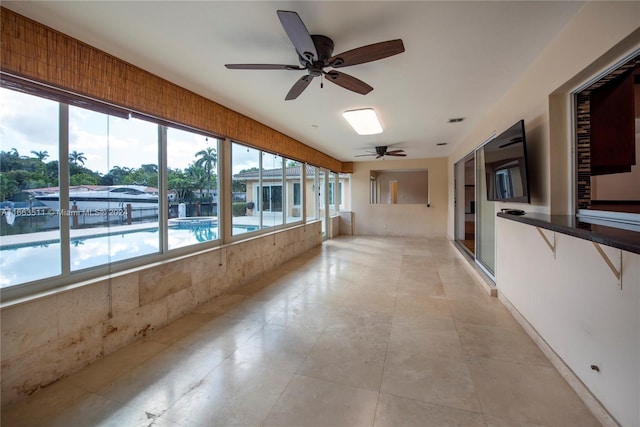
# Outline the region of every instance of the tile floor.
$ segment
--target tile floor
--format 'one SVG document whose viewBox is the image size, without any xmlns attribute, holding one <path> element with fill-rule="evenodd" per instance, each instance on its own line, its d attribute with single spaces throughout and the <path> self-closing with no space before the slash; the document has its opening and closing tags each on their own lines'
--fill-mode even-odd
<svg viewBox="0 0 640 427">
<path fill-rule="evenodd" d="M 28 399 L 2 410 L 2 426 L 13 426 L 337 426 L 599 426 L 590 412 L 496 298 L 491 298 L 476 284 L 447 240 L 359 237 L 342 237 L 330 241 L 253 282 L 210 303 L 83 370 L 36 393 Z"/>
</svg>

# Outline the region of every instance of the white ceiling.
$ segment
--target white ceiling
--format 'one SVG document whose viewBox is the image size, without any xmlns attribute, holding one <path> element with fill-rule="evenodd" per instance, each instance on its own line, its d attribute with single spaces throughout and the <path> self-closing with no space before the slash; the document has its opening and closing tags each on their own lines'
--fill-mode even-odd
<svg viewBox="0 0 640 427">
<path fill-rule="evenodd" d="M 409 158 L 439 157 L 448 155 L 459 140 L 473 128 L 580 9 L 582 2 L 430 1 L 113 1 L 55 1 L 35 2 L 2 0 L 3 6 L 76 38 L 250 117 L 343 161 L 371 160 L 367 157 L 354 157 L 377 145 L 392 145 L 405 150 Z M 406 48 L 404 53 L 378 61 L 339 69 L 373 86 L 374 90 L 365 97 L 325 81 L 323 89 L 316 78 L 296 101 L 284 101 L 284 96 L 305 71 L 275 71 L 227 70 L 225 63 L 261 63 L 298 65 L 297 56 L 276 15 L 278 9 L 297 11 L 311 34 L 322 34 L 334 39 L 336 53 L 377 42 L 401 38 Z M 379 135 L 357 136 L 342 117 L 342 111 L 370 106 L 377 110 L 385 130 Z M 463 123 L 449 124 L 448 118 L 465 117 Z"/>
</svg>

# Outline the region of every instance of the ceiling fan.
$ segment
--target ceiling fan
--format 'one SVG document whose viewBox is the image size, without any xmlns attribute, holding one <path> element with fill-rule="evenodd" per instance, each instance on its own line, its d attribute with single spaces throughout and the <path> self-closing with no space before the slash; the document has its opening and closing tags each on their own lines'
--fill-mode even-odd
<svg viewBox="0 0 640 427">
<path fill-rule="evenodd" d="M 388 150 L 388 146 L 375 146 L 375 153 L 372 152 L 368 154 L 358 155 L 354 157 L 376 156 L 376 159 L 386 156 L 406 157 L 406 155 L 402 149 Z"/>
<path fill-rule="evenodd" d="M 284 29 L 297 51 L 300 65 L 258 64 L 226 64 L 227 69 L 264 70 L 306 70 L 307 74 L 299 79 L 286 95 L 285 100 L 292 100 L 298 97 L 315 77 L 323 77 L 339 86 L 357 93 L 365 95 L 374 89 L 370 85 L 352 76 L 335 70 L 325 71 L 325 67 L 340 68 L 375 61 L 404 52 L 404 46 L 401 39 L 390 40 L 356 48 L 333 56 L 334 43 L 329 37 L 321 35 L 310 35 L 299 15 L 295 12 L 278 10 L 277 14 Z"/>
</svg>

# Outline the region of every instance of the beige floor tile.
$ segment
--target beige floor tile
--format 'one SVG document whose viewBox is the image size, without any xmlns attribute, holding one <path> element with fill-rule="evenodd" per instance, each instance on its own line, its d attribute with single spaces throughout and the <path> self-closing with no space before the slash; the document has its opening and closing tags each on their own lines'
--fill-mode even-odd
<svg viewBox="0 0 640 427">
<path fill-rule="evenodd" d="M 225 360 L 222 355 L 210 352 L 206 349 L 187 349 L 173 345 L 134 369 L 118 378 L 97 392 L 108 399 L 135 407 L 154 414 L 161 414 L 213 370 Z"/>
<path fill-rule="evenodd" d="M 394 395 L 436 404 L 474 411 L 480 411 L 481 409 L 467 364 L 463 362 L 441 358 L 432 358 L 428 359 L 417 353 L 410 353 L 403 350 L 390 348 L 387 354 L 382 381 L 381 392 Z"/>
<path fill-rule="evenodd" d="M 430 318 L 449 319 L 453 319 L 453 315 L 448 302 L 446 298 L 407 294 L 399 290 L 395 305 L 394 315 L 414 319 L 418 321 Z"/>
<path fill-rule="evenodd" d="M 410 322 L 396 321 L 393 325 L 389 340 L 389 351 L 395 354 L 401 352 L 407 355 L 412 355 L 424 359 L 442 359 L 464 362 L 464 355 L 458 335 L 453 322 L 449 320 L 439 319 L 430 319 L 427 321 L 418 321 Z"/>
<path fill-rule="evenodd" d="M 492 326 L 457 323 L 457 330 L 465 355 L 471 360 L 478 358 L 489 358 L 497 360 L 508 361 L 547 367 L 552 367 L 551 363 L 528 335 L 522 330 Z"/>
<path fill-rule="evenodd" d="M 231 359 L 237 362 L 246 362 L 293 373 L 298 369 L 319 338 L 320 332 L 312 332 L 308 330 L 296 329 L 273 324 L 269 324 L 255 333 L 252 338 L 242 345 L 231 355 Z"/>
<path fill-rule="evenodd" d="M 599 426 L 600 424 L 554 368 L 525 364 L 478 358 L 469 362 L 472 377 L 485 414 L 521 423 L 539 424 L 549 426 Z"/>
<path fill-rule="evenodd" d="M 377 391 L 379 390 L 387 347 L 388 337 L 383 335 L 361 333 L 357 330 L 341 332 L 328 332 L 322 335 L 296 373 L 303 375 L 354 387 Z"/>
<path fill-rule="evenodd" d="M 85 390 L 93 392 L 97 392 L 117 378 L 129 372 L 157 354 L 167 347 L 165 344 L 157 343 L 146 338 L 135 342 L 116 352 L 73 374 L 64 380 Z"/>
<path fill-rule="evenodd" d="M 392 327 L 393 315 L 391 312 L 376 311 L 370 311 L 358 308 L 346 307 L 341 307 L 336 309 L 325 330 L 327 333 L 338 333 L 356 331 L 357 333 L 364 334 L 370 337 L 377 336 L 381 339 L 387 339 Z"/>
<path fill-rule="evenodd" d="M 264 424 L 266 426 L 284 427 L 288 426 L 297 427 L 301 426 L 310 427 L 347 427 L 372 426 L 374 420 L 378 393 L 372 391 L 360 389 L 302 376 L 296 375 L 292 380 L 267 417 Z"/>
<path fill-rule="evenodd" d="M 537 424 L 524 422 L 515 421 L 484 414 L 485 419 L 487 427 L 551 427 L 549 426 L 542 426 L 541 424 Z"/>
<path fill-rule="evenodd" d="M 275 316 L 269 321 L 268 325 L 277 325 L 289 328 L 307 330 L 311 332 L 322 332 L 328 325 L 332 323 L 337 309 L 327 305 L 313 303 L 313 296 L 308 296 L 298 298 L 284 308 L 279 314 Z"/>
<path fill-rule="evenodd" d="M 375 422 L 374 427 L 485 427 L 485 422 L 482 413 L 465 410 L 427 403 L 420 401 L 385 394 L 381 394 L 379 398 Z"/>
<path fill-rule="evenodd" d="M 159 414 L 147 413 L 140 409 L 107 399 L 99 395 L 88 392 L 84 392 L 67 382 L 60 382 L 39 393 L 31 399 L 20 403 L 11 409 L 2 413 L 2 425 L 17 427 L 25 426 L 32 427 L 104 426 L 125 426 L 140 427 L 147 426 L 157 418 Z M 171 423 L 164 426 L 180 426 L 176 423 Z"/>
<path fill-rule="evenodd" d="M 168 409 L 164 415 L 168 419 L 183 422 L 188 426 L 200 426 L 204 427 L 215 426 L 259 426 L 292 378 L 292 374 L 248 363 L 238 363 L 228 360 L 208 375 Z"/>
<path fill-rule="evenodd" d="M 265 322 L 252 319 L 241 319 L 222 315 L 211 320 L 200 327 L 183 336 L 174 343 L 177 346 L 189 349 L 197 349 L 206 348 L 213 353 L 227 357 L 232 353 L 240 346 L 246 342 L 259 330 L 265 325 Z M 151 335 L 149 338 L 154 339 Z"/>
<path fill-rule="evenodd" d="M 483 296 L 472 299 L 450 299 L 449 302 L 454 319 L 459 322 L 479 325 L 496 326 L 515 329 L 522 329 L 519 325 L 497 298 L 488 296 L 485 292 Z"/>
</svg>

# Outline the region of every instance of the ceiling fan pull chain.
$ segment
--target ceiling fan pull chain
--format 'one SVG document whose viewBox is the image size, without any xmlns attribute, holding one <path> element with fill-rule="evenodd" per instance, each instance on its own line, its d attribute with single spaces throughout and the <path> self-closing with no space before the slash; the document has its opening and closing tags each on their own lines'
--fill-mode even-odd
<svg viewBox="0 0 640 427">
<path fill-rule="evenodd" d="M 323 87 L 323 82 L 324 76 L 322 73 L 320 77 L 320 86 L 322 90 Z"/>
</svg>

